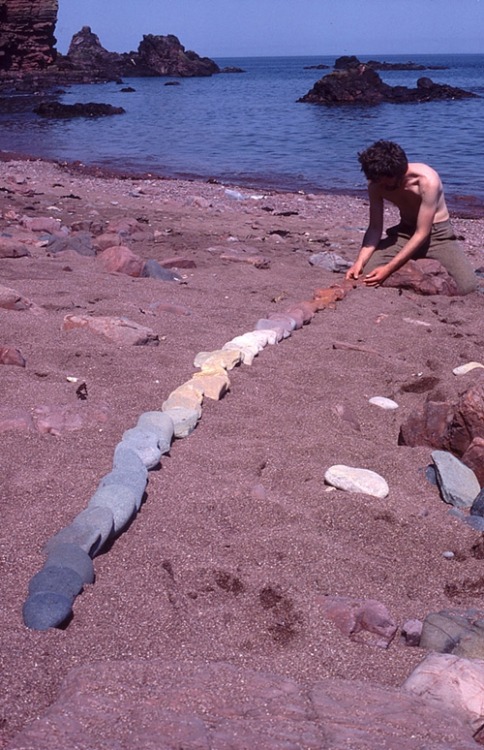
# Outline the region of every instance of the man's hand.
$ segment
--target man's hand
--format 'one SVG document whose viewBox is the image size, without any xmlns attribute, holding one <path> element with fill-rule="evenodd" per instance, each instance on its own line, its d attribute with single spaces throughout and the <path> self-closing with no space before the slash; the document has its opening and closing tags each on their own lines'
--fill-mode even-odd
<svg viewBox="0 0 484 750">
<path fill-rule="evenodd" d="M 365 276 L 363 280 L 366 285 L 371 286 L 379 286 L 391 275 L 392 271 L 387 264 L 376 268 L 371 272 Z"/>
<path fill-rule="evenodd" d="M 361 262 L 356 261 L 348 270 L 345 275 L 346 280 L 347 279 L 358 279 L 362 271 L 363 266 Z"/>
</svg>

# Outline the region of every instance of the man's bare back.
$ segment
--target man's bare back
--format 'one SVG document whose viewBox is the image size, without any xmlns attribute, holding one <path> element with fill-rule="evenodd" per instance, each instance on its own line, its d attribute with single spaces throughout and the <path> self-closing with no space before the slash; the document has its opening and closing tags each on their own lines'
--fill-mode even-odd
<svg viewBox="0 0 484 750">
<path fill-rule="evenodd" d="M 437 172 L 429 166 L 423 163 L 409 163 L 407 171 L 398 187 L 393 187 L 391 178 L 376 183 L 375 194 L 397 206 L 400 212 L 401 221 L 410 226 L 416 226 L 420 207 L 422 202 L 422 195 L 432 194 L 435 198 L 435 211 L 433 219 L 433 223 L 445 221 L 450 217 L 446 204 L 441 180 Z"/>
</svg>

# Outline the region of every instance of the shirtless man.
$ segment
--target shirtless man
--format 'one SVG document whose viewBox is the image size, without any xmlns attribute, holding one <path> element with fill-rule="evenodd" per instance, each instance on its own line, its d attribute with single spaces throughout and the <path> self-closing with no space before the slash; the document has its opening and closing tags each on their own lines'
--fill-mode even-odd
<svg viewBox="0 0 484 750">
<path fill-rule="evenodd" d="M 467 294 L 477 289 L 477 279 L 469 262 L 460 247 L 450 222 L 440 177 L 434 169 L 424 163 L 409 163 L 403 149 L 396 143 L 380 140 L 358 155 L 362 170 L 368 180 L 368 191 L 370 203 L 369 222 L 358 257 L 346 274 L 347 279 L 358 279 L 365 268 L 363 282 L 369 286 L 378 286 L 410 259 L 429 258 L 440 261 L 455 280 L 459 294 Z M 382 240 L 384 199 L 399 207 L 401 223 L 388 229 L 386 238 Z"/>
</svg>

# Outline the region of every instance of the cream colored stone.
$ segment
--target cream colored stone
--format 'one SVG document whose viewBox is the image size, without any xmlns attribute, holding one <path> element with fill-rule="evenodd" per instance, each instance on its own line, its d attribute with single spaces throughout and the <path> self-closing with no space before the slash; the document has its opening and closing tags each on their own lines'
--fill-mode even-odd
<svg viewBox="0 0 484 750">
<path fill-rule="evenodd" d="M 241 354 L 242 362 L 246 365 L 252 365 L 253 361 L 255 357 L 258 352 L 254 352 L 253 348 L 250 348 L 241 344 L 237 344 L 232 341 L 230 341 L 223 345 L 223 350 L 232 350 L 237 351 Z"/>
<path fill-rule="evenodd" d="M 324 476 L 325 481 L 329 484 L 335 487 L 349 492 L 366 494 L 384 499 L 389 493 L 389 488 L 385 479 L 375 472 L 370 470 L 342 465 L 334 465 L 327 470 Z"/>
<path fill-rule="evenodd" d="M 204 396 L 213 400 L 220 400 L 230 388 L 230 380 L 226 371 L 221 368 L 213 368 L 211 371 L 207 370 L 194 374 L 193 379 L 200 383 L 202 385 Z"/>
<path fill-rule="evenodd" d="M 227 370 L 231 370 L 242 361 L 241 353 L 234 349 L 235 350 L 217 350 L 210 352 L 201 352 L 196 355 L 194 362 L 194 366 L 202 369 L 203 370 L 208 368 L 217 367 Z"/>
<path fill-rule="evenodd" d="M 477 368 L 484 368 L 484 364 L 477 362 L 472 361 L 460 366 L 456 367 L 452 371 L 454 375 L 461 375 L 465 374 L 470 371 Z"/>
</svg>

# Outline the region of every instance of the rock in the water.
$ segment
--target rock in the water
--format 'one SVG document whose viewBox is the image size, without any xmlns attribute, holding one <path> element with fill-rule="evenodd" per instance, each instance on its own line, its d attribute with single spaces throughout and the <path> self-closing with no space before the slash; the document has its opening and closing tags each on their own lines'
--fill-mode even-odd
<svg viewBox="0 0 484 750">
<path fill-rule="evenodd" d="M 124 108 L 102 103 L 90 102 L 87 103 L 79 102 L 72 104 L 66 104 L 58 102 L 43 102 L 33 110 L 40 116 L 48 118 L 67 118 L 86 117 L 90 118 L 106 116 L 125 113 Z"/>
<path fill-rule="evenodd" d="M 459 508 L 465 507 L 470 508 L 480 491 L 480 486 L 474 472 L 453 455 L 445 451 L 433 451 L 431 455 L 435 465 L 438 484 L 440 490 L 444 501 Z"/>
<path fill-rule="evenodd" d="M 349 492 L 366 494 L 381 498 L 385 498 L 389 492 L 389 488 L 385 479 L 375 472 L 370 470 L 342 465 L 334 465 L 325 472 L 324 478 L 327 483 L 335 487 Z"/>
</svg>

